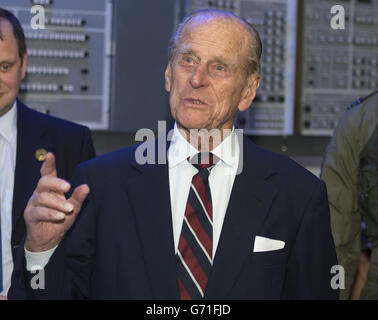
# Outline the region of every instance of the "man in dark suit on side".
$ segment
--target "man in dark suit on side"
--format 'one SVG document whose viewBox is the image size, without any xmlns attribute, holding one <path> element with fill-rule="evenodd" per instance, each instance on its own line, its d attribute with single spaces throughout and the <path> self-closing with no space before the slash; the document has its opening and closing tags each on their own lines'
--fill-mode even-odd
<svg viewBox="0 0 378 320">
<path fill-rule="evenodd" d="M 90 132 L 88 128 L 81 126 L 40 113 L 29 108 L 20 102 L 17 98 L 21 81 L 25 77 L 27 62 L 27 54 L 24 33 L 18 20 L 11 12 L 0 8 L 0 169 L 0 210 L 1 216 L 0 223 L 1 227 L 0 260 L 0 296 L 4 299 L 7 295 L 10 286 L 15 254 L 26 232 L 23 214 L 25 207 L 37 184 L 40 177 L 40 169 L 47 152 L 53 152 L 56 156 L 56 165 L 59 176 L 70 179 L 76 166 L 81 162 L 91 159 L 95 154 Z"/>
<path fill-rule="evenodd" d="M 25 218 L 28 230 L 24 250 L 20 250 L 10 293 L 10 298 L 178 299 L 338 299 L 338 289 L 332 282 L 332 268 L 338 263 L 330 227 L 329 207 L 324 183 L 290 159 L 259 148 L 245 137 L 239 136 L 233 124 L 237 110 L 245 111 L 251 105 L 260 81 L 261 42 L 255 29 L 234 14 L 216 10 L 203 10 L 186 17 L 173 37 L 165 77 L 166 88 L 170 93 L 171 114 L 176 121 L 172 136 L 161 135 L 155 142 L 123 149 L 80 165 L 71 184 L 57 177 L 53 155 L 49 153 L 41 170 L 42 177 L 25 210 Z M 43 291 L 35 285 L 33 270 L 36 264 L 43 268 Z M 158 151 L 147 163 L 143 163 L 143 155 L 152 151 Z M 166 141 L 170 140 L 168 154 L 160 149 Z"/>
</svg>

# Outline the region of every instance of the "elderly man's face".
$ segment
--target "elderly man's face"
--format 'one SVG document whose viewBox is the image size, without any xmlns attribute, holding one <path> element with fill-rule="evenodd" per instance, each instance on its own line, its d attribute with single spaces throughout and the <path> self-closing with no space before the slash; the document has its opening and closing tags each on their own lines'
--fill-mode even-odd
<svg viewBox="0 0 378 320">
<path fill-rule="evenodd" d="M 2 41 L 0 38 L 0 116 L 1 116 L 11 109 L 18 94 L 20 83 L 25 76 L 26 68 L 26 54 L 22 65 L 18 50 L 18 45 L 13 33 L 12 25 L 6 20 L 0 18 L 0 28 L 2 37 Z"/>
<path fill-rule="evenodd" d="M 258 85 L 258 79 L 255 74 L 246 78 L 244 69 L 246 61 L 245 35 L 246 30 L 238 24 L 224 19 L 211 19 L 204 22 L 198 19 L 190 22 L 185 28 L 183 38 L 178 47 L 177 53 L 168 66 L 165 73 L 166 81 L 166 89 L 170 94 L 170 106 L 172 115 L 182 129 L 228 129 L 232 128 L 237 109 L 244 111 L 249 107 L 255 95 Z"/>
</svg>

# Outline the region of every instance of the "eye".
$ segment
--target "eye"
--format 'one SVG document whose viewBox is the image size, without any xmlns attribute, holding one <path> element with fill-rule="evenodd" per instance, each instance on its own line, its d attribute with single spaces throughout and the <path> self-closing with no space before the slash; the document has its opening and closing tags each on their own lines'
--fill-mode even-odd
<svg viewBox="0 0 378 320">
<path fill-rule="evenodd" d="M 212 63 L 209 69 L 211 74 L 215 77 L 219 77 L 224 78 L 231 76 L 230 70 L 229 66 L 223 63 L 219 62 L 216 62 Z"/>
<path fill-rule="evenodd" d="M 193 58 L 189 57 L 185 57 L 184 60 L 184 61 L 189 64 L 193 63 L 194 59 L 193 61 Z"/>
<path fill-rule="evenodd" d="M 9 64 L 2 64 L 0 67 L 1 72 L 6 72 L 10 69 L 11 65 Z"/>
</svg>

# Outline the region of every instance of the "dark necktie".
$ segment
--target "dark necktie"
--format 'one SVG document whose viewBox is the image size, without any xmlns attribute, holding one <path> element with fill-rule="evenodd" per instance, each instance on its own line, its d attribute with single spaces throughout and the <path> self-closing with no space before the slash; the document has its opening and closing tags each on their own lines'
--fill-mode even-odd
<svg viewBox="0 0 378 320">
<path fill-rule="evenodd" d="M 213 218 L 213 213 L 211 197 L 208 178 L 211 170 L 214 165 L 214 159 L 212 154 L 199 154 L 200 159 L 197 161 L 198 156 L 195 157 L 195 164 L 191 163 L 200 171 L 193 177 L 185 211 L 185 214 L 178 246 L 177 260 L 178 282 L 181 300 L 198 299 L 203 298 L 212 264 L 213 258 L 213 228 L 212 224 Z"/>
</svg>

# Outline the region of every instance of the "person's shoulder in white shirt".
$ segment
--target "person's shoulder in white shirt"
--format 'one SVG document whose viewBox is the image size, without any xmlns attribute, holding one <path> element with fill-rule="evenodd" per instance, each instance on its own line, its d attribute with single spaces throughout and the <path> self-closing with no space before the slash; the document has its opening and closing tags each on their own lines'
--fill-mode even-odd
<svg viewBox="0 0 378 320">
<path fill-rule="evenodd" d="M 13 261 L 11 244 L 12 226 L 12 213 L 13 197 L 14 179 L 16 158 L 17 140 L 17 104 L 16 101 L 10 110 L 0 117 L 0 170 L 1 174 L 0 185 L 0 214 L 2 257 L 2 278 L 3 289 L 0 293 L 0 296 L 6 296 L 11 284 L 11 276 L 13 268 Z"/>
</svg>

